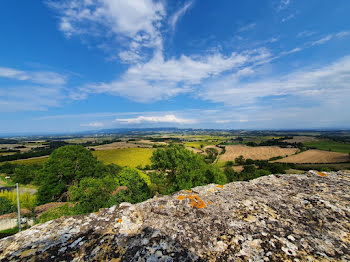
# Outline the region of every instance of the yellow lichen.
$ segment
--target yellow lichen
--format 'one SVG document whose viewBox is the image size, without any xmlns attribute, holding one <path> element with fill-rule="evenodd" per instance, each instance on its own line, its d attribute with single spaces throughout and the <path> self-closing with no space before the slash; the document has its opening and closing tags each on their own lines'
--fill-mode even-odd
<svg viewBox="0 0 350 262">
<path fill-rule="evenodd" d="M 222 185 L 216 185 L 216 187 L 224 189 L 223 188 L 225 187 Z"/>
<path fill-rule="evenodd" d="M 208 201 L 208 204 L 213 204 L 213 202 L 212 201 Z"/>
<path fill-rule="evenodd" d="M 117 221 L 118 223 L 122 223 L 122 219 L 119 218 Z"/>
<path fill-rule="evenodd" d="M 186 198 L 185 196 L 181 195 L 180 194 L 177 198 L 177 200 L 182 200 Z"/>
</svg>

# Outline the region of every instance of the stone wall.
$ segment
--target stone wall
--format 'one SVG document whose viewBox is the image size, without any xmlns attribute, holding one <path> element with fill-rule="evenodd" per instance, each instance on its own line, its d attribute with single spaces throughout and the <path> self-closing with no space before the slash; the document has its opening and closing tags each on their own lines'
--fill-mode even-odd
<svg viewBox="0 0 350 262">
<path fill-rule="evenodd" d="M 42 224 L 0 241 L 0 261 L 157 261 L 312 261 L 350 261 L 350 175 L 344 172 L 328 173 L 309 172 L 303 175 L 272 175 L 259 178 L 249 182 L 234 182 L 224 186 L 210 185 L 195 188 L 190 191 L 182 191 L 170 196 L 158 196 L 145 202 L 134 205 L 126 203 L 93 214 L 59 219 Z"/>
</svg>

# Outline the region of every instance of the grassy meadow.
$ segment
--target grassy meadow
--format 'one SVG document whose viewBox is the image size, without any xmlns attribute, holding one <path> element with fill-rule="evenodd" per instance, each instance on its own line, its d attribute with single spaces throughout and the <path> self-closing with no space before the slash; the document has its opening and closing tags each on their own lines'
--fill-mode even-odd
<svg viewBox="0 0 350 262">
<path fill-rule="evenodd" d="M 153 149 L 143 148 L 121 148 L 123 149 L 104 150 L 98 151 L 94 151 L 93 154 L 95 156 L 101 161 L 106 164 L 110 164 L 113 163 L 122 166 L 136 167 L 141 165 L 143 167 L 151 164 L 150 158 L 152 155 Z"/>
<path fill-rule="evenodd" d="M 327 152 L 330 148 L 331 151 L 343 153 L 350 153 L 350 144 L 347 144 L 339 142 L 323 140 L 319 141 L 307 142 L 305 142 L 303 144 L 309 147 L 313 147 L 322 150 L 326 150 Z"/>
</svg>

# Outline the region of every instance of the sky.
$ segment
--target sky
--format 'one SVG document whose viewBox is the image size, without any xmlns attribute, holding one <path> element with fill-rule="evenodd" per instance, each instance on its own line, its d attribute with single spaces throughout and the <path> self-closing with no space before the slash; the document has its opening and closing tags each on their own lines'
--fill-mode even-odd
<svg viewBox="0 0 350 262">
<path fill-rule="evenodd" d="M 344 0 L 217 0 L 46 0 L 42 1 L 14 0 L 2 0 L 0 11 L 0 134 L 75 132 L 115 128 L 175 127 L 183 128 L 252 129 L 303 129 L 350 128 L 350 0 Z"/>
</svg>

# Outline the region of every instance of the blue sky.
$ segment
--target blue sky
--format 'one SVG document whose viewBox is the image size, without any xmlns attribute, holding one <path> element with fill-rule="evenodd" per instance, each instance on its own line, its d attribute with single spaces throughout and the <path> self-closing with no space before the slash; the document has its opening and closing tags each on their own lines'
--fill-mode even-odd
<svg viewBox="0 0 350 262">
<path fill-rule="evenodd" d="M 204 128 L 262 129 L 350 128 L 350 1 L 346 0 L 272 0 L 268 1 L 254 0 L 187 0 L 90 0 L 50 1 L 2 0 L 0 13 L 0 133 L 20 133 L 71 132 L 109 128 L 166 126 Z"/>
</svg>

